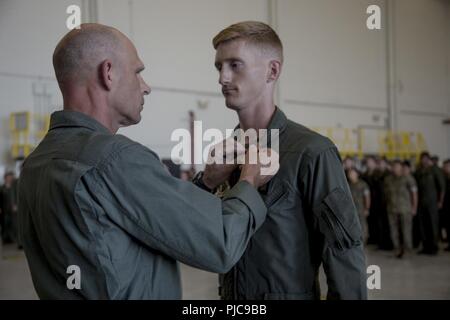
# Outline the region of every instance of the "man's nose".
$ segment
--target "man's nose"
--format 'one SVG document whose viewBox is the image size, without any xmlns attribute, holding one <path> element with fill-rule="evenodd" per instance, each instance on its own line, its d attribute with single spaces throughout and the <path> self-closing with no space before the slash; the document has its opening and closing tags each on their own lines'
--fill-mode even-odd
<svg viewBox="0 0 450 320">
<path fill-rule="evenodd" d="M 230 71 L 225 68 L 223 68 L 220 72 L 219 78 L 219 82 L 222 86 L 226 84 L 230 83 L 231 77 Z"/>
<path fill-rule="evenodd" d="M 143 80 L 142 79 L 143 91 L 144 95 L 149 95 L 151 93 L 151 89 L 149 85 Z"/>
</svg>

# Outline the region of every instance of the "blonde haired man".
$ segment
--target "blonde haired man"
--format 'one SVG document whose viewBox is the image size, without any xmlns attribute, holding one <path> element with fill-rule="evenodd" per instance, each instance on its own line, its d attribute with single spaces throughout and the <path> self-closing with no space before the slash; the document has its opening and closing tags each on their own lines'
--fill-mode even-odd
<svg viewBox="0 0 450 320">
<path fill-rule="evenodd" d="M 219 73 L 219 80 L 227 107 L 237 112 L 240 129 L 279 129 L 280 169 L 270 183 L 260 191 L 269 210 L 268 217 L 260 229 L 249 242 L 244 254 L 232 270 L 220 276 L 221 282 L 219 293 L 223 299 L 320 299 L 320 291 L 318 283 L 319 266 L 323 263 L 328 282 L 328 299 L 365 299 L 367 295 L 365 264 L 360 225 L 337 149 L 330 140 L 286 118 L 285 114 L 274 104 L 274 90 L 283 65 L 283 47 L 278 35 L 267 25 L 260 22 L 248 21 L 232 25 L 220 32 L 213 40 L 213 45 L 216 50 L 215 65 Z M 229 181 L 232 187 L 234 181 Z"/>
</svg>

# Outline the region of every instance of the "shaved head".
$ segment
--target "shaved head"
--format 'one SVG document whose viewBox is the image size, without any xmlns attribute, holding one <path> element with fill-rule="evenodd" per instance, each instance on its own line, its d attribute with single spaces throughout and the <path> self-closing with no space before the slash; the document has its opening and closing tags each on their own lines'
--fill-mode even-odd
<svg viewBox="0 0 450 320">
<path fill-rule="evenodd" d="M 74 29 L 62 38 L 55 49 L 53 56 L 53 63 L 56 77 L 63 96 L 64 110 L 83 112 L 96 119 L 114 133 L 121 127 L 138 123 L 141 119 L 141 114 L 144 104 L 144 96 L 149 94 L 151 90 L 142 77 L 141 73 L 145 68 L 134 45 L 126 36 L 116 29 L 103 25 L 91 23 L 81 25 L 81 29 Z"/>
<path fill-rule="evenodd" d="M 127 38 L 119 31 L 111 27 L 92 23 L 81 25 L 81 29 L 75 29 L 71 31 L 62 38 L 55 49 L 53 56 L 53 63 L 56 77 L 60 86 L 67 82 L 82 83 L 94 73 L 105 58 L 119 63 L 121 59 L 117 59 L 117 55 L 122 52 Z"/>
</svg>

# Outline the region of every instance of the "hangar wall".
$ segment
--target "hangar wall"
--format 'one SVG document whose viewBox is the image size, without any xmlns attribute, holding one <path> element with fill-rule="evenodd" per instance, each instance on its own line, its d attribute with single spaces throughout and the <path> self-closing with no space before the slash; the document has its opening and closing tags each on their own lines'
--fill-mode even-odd
<svg viewBox="0 0 450 320">
<path fill-rule="evenodd" d="M 142 121 L 139 125 L 118 131 L 156 150 L 163 157 L 169 156 L 171 148 L 175 143 L 170 141 L 170 133 L 177 128 L 188 128 L 188 110 L 194 110 L 198 120 L 204 120 L 204 128 L 215 127 L 223 130 L 234 127 L 237 120 L 235 114 L 225 108 L 218 83 L 218 76 L 213 66 L 214 56 L 211 39 L 222 28 L 234 22 L 244 20 L 261 20 L 272 24 L 279 33 L 285 47 L 285 62 L 276 101 L 292 119 L 307 126 L 356 127 L 363 126 L 422 131 L 431 151 L 444 158 L 450 156 L 450 127 L 442 124 L 443 119 L 450 116 L 450 2 L 445 0 L 253 0 L 243 1 L 193 0 L 189 1 L 165 0 L 107 0 L 51 1 L 2 0 L 0 4 L 0 42 L 9 44 L 0 50 L 0 163 L 12 162 L 8 156 L 9 148 L 8 117 L 10 112 L 25 110 L 56 110 L 61 108 L 62 100 L 55 81 L 51 64 L 51 55 L 57 42 L 67 30 L 65 25 L 67 5 L 80 4 L 84 21 L 96 21 L 118 27 L 134 41 L 146 66 L 143 75 L 154 91 L 146 100 Z M 378 4 L 382 10 L 382 30 L 368 30 L 366 26 L 366 8 L 371 4 Z"/>
</svg>

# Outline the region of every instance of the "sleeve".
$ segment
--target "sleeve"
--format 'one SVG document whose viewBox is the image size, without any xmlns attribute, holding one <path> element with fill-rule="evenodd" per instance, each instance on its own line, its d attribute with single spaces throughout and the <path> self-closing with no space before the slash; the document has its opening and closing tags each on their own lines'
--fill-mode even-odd
<svg viewBox="0 0 450 320">
<path fill-rule="evenodd" d="M 105 166 L 99 169 L 100 173 L 95 194 L 97 199 L 111 220 L 147 246 L 191 266 L 219 273 L 227 272 L 237 261 L 243 253 L 251 236 L 261 225 L 265 218 L 267 210 L 263 201 L 256 189 L 246 182 L 240 182 L 226 193 L 223 200 L 199 188 L 190 182 L 180 180 L 172 176 L 165 170 L 156 154 L 141 145 L 135 145 L 121 152 Z"/>
<path fill-rule="evenodd" d="M 385 200 L 388 201 L 390 197 L 391 191 L 391 184 L 390 182 L 391 178 L 392 177 L 388 176 L 382 181 L 382 194 Z"/>
<path fill-rule="evenodd" d="M 310 157 L 306 164 L 300 168 L 303 175 L 300 183 L 309 208 L 311 209 L 316 233 L 323 239 L 323 246 L 315 250 L 321 250 L 323 267 L 327 278 L 328 290 L 327 299 L 367 299 L 365 256 L 363 248 L 362 232 L 355 206 L 352 200 L 350 190 L 341 164 L 341 160 L 336 148 L 332 147 Z"/>
<path fill-rule="evenodd" d="M 410 175 L 409 177 L 408 175 L 408 188 L 410 192 L 416 193 L 418 191 L 417 189 L 417 185 L 414 177 Z"/>
<path fill-rule="evenodd" d="M 366 196 L 370 196 L 370 189 L 367 183 L 363 181 L 362 180 L 363 186 L 363 195 Z"/>
<path fill-rule="evenodd" d="M 445 193 L 446 186 L 445 183 L 445 178 L 443 172 L 438 168 L 436 167 L 435 166 L 433 171 L 437 187 L 438 187 L 438 192 L 441 193 Z"/>
<path fill-rule="evenodd" d="M 15 205 L 18 206 L 19 200 L 19 195 L 18 197 L 19 192 L 18 187 L 18 181 L 19 181 L 17 178 L 15 181 L 14 179 L 13 188 L 13 197 L 14 201 L 13 199 Z"/>
</svg>

